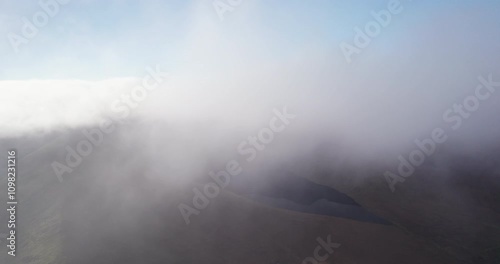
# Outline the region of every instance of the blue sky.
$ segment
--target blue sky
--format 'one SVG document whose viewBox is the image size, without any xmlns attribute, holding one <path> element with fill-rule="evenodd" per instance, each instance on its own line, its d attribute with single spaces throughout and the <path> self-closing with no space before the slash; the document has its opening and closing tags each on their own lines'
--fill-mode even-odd
<svg viewBox="0 0 500 264">
<path fill-rule="evenodd" d="M 219 20 L 211 1 L 138 1 L 124 0 L 104 1 L 86 0 L 80 1 L 74 0 L 60 7 L 60 11 L 42 28 L 36 37 L 21 45 L 19 54 L 14 52 L 6 36 L 10 33 L 20 34 L 22 24 L 21 17 L 26 17 L 31 20 L 34 14 L 42 10 L 37 1 L 2 1 L 0 34 L 4 36 L 0 44 L 0 79 L 103 79 L 112 77 L 141 76 L 146 66 L 159 63 L 173 71 L 203 65 L 216 68 L 237 58 L 241 63 L 263 61 L 285 61 L 316 52 L 333 61 L 343 59 L 338 46 L 341 41 L 352 41 L 354 27 L 363 25 L 372 19 L 370 12 L 384 9 L 389 1 L 385 0 L 367 1 L 254 1 L 246 0 L 232 12 L 226 14 L 223 21 Z M 387 54 L 402 52 L 409 57 L 413 48 L 424 48 L 411 45 L 425 36 L 425 48 L 440 50 L 442 42 L 438 37 L 448 35 L 451 41 L 462 36 L 467 39 L 466 44 L 484 44 L 482 48 L 495 52 L 499 47 L 488 45 L 493 39 L 498 40 L 500 24 L 500 2 L 463 0 L 444 1 L 401 1 L 404 9 L 382 33 L 367 53 L 378 51 Z M 441 30 L 437 34 L 432 29 Z M 464 50 L 474 48 L 465 46 Z"/>
</svg>

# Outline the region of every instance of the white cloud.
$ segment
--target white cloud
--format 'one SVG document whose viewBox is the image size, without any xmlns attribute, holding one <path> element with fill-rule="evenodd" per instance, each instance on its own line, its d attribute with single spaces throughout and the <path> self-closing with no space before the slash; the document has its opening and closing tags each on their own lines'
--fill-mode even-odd
<svg viewBox="0 0 500 264">
<path fill-rule="evenodd" d="M 0 122 L 2 126 L 0 136 L 16 136 L 28 133 L 41 133 L 50 131 L 54 129 L 68 127 L 75 127 L 92 124 L 99 122 L 111 102 L 117 98 L 121 92 L 132 84 L 134 80 L 130 78 L 124 78 L 96 82 L 75 80 L 41 80 L 19 81 L 0 81 L 0 114 Z"/>
</svg>

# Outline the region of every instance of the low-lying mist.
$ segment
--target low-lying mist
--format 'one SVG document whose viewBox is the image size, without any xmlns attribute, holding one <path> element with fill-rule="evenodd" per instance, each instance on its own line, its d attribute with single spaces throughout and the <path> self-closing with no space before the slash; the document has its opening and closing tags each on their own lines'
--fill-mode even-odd
<svg viewBox="0 0 500 264">
<path fill-rule="evenodd" d="M 383 216 L 398 218 L 402 205 L 374 207 L 394 192 L 406 202 L 418 196 L 452 200 L 459 213 L 472 212 L 463 222 L 472 221 L 481 205 L 498 211 L 500 139 L 500 123 L 497 116 L 500 110 L 500 76 L 497 53 L 491 54 L 494 43 L 485 43 L 485 48 L 478 49 L 474 38 L 464 39 L 487 22 L 475 20 L 470 27 L 458 17 L 444 15 L 448 22 L 439 24 L 443 17 L 431 16 L 425 23 L 409 24 L 412 34 L 385 32 L 393 44 L 382 47 L 377 39 L 359 55 L 364 58 L 347 64 L 335 41 L 320 41 L 317 36 L 300 43 L 284 43 L 278 32 L 269 33 L 265 26 L 254 20 L 255 6 L 249 4 L 232 23 L 221 25 L 199 10 L 202 4 L 195 4 L 179 57 L 188 63 L 180 65 L 164 60 L 165 54 L 157 54 L 159 58 L 133 77 L 112 76 L 101 80 L 91 80 L 86 78 L 9 80 L 0 80 L 0 141 L 4 149 L 16 148 L 19 160 L 19 185 L 26 200 L 34 203 L 21 211 L 22 221 L 28 222 L 45 207 L 52 217 L 57 211 L 57 231 L 64 234 L 59 242 L 70 263 L 87 263 L 97 259 L 103 263 L 120 260 L 124 263 L 142 260 L 145 255 L 174 263 L 193 257 L 186 250 L 191 244 L 210 241 L 211 231 L 205 231 L 213 222 L 237 225 L 238 237 L 255 235 L 243 227 L 251 225 L 256 213 L 268 210 L 253 206 L 255 193 L 271 185 L 287 185 L 287 177 L 305 178 L 312 182 L 338 189 L 353 198 L 340 197 L 347 203 L 375 208 L 376 213 L 393 210 Z M 219 244 L 206 243 L 205 253 L 219 253 Z M 465 235 L 473 246 L 483 229 Z M 197 191 L 204 193 L 213 210 L 205 210 L 204 199 L 199 200 Z M 381 192 L 371 184 L 382 181 L 388 187 Z M 415 230 L 425 229 L 409 220 Z M 456 21 L 455 31 L 445 28 Z M 241 217 L 234 223 L 228 215 Z M 426 213 L 412 212 L 417 217 Z M 277 19 L 286 14 L 276 13 Z"/>
</svg>

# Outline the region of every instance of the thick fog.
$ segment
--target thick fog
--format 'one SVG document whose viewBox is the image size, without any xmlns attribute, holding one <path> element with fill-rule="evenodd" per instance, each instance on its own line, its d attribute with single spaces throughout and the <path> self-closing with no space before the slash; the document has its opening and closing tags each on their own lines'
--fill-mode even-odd
<svg viewBox="0 0 500 264">
<path fill-rule="evenodd" d="M 86 187 L 68 187 L 65 192 L 67 210 L 62 215 L 75 228 L 70 232 L 78 238 L 80 224 L 96 220 L 103 211 L 89 206 L 97 196 L 108 204 L 110 218 L 116 220 L 113 231 L 103 222 L 102 233 L 125 229 L 134 235 L 142 213 L 168 198 L 176 223 L 187 221 L 178 210 L 179 203 L 191 204 L 193 187 L 212 181 L 211 175 L 231 167 L 237 177 L 233 191 L 269 184 L 266 177 L 280 170 L 291 171 L 306 178 L 321 179 L 311 175 L 325 168 L 338 172 L 329 177 L 351 177 L 346 172 L 352 172 L 353 184 L 371 177 L 383 179 L 386 171 L 397 173 L 400 154 L 408 160 L 409 152 L 419 148 L 415 141 L 431 139 L 436 129 L 442 130 L 440 143 L 436 143 L 437 155 L 431 157 L 433 166 L 442 170 L 435 177 L 449 178 L 454 156 L 479 157 L 499 149 L 500 73 L 498 36 L 490 36 L 499 26 L 473 12 L 469 21 L 458 15 L 430 13 L 425 21 L 415 22 L 410 12 L 406 19 L 396 20 L 350 63 L 346 62 L 337 40 L 352 42 L 352 34 L 321 42 L 323 32 L 316 32 L 303 21 L 312 38 L 289 44 L 284 37 L 258 20 L 259 4 L 247 4 L 239 8 L 231 21 L 220 22 L 200 3 L 191 6 L 187 32 L 179 45 L 181 50 L 172 62 L 158 48 L 158 60 L 151 60 L 144 69 L 131 78 L 119 74 L 105 78 L 56 78 L 0 80 L 0 135 L 4 147 L 18 149 L 20 158 L 32 161 L 24 170 L 43 168 L 43 174 L 49 181 L 74 181 Z M 88 155 L 80 155 L 81 160 L 68 164 L 69 148 L 77 151 L 80 141 L 95 139 Z M 151 33 L 161 31 L 161 25 L 152 23 L 143 30 Z M 154 220 L 148 220 L 146 229 L 167 228 Z M 94 210 L 94 220 L 83 217 L 84 210 Z M 79 256 L 96 249 L 79 252 L 74 243 L 70 251 Z M 169 39 L 159 37 L 158 46 L 169 46 Z M 205 217 L 202 213 L 190 216 L 190 222 Z M 276 10 L 276 20 L 287 15 Z M 111 67 L 120 62 L 107 60 Z M 92 238 L 81 238 L 83 242 L 90 242 Z M 227 165 L 234 160 L 238 165 Z M 126 209 L 131 214 L 121 215 Z"/>
</svg>

